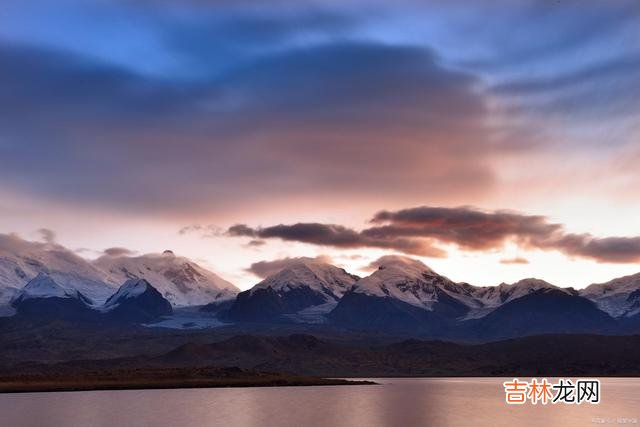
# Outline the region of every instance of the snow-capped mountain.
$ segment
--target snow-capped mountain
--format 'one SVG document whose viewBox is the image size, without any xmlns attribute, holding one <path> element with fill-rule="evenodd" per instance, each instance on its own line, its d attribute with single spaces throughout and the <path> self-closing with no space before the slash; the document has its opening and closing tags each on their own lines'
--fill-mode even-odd
<svg viewBox="0 0 640 427">
<path fill-rule="evenodd" d="M 144 279 L 128 279 L 118 290 L 118 291 L 107 300 L 101 310 L 115 320 L 124 321 L 149 321 L 172 313 L 172 307 L 170 302 L 160 294 L 161 293 Z"/>
<path fill-rule="evenodd" d="M 580 295 L 585 297 L 595 302 L 599 308 L 614 317 L 629 317 L 640 314 L 640 272 L 633 275 L 617 278 L 605 283 L 593 284 L 580 291 Z"/>
<path fill-rule="evenodd" d="M 28 282 L 40 273 L 44 273 L 63 289 L 78 291 L 93 301 L 101 303 L 118 287 L 111 282 L 106 274 L 95 266 L 89 261 L 60 245 L 53 243 L 49 243 L 26 241 L 15 235 L 0 234 L 0 305 L 8 303 Z"/>
<path fill-rule="evenodd" d="M 12 300 L 13 304 L 32 299 L 61 298 L 71 298 L 80 299 L 86 301 L 86 298 L 81 295 L 78 291 L 66 289 L 57 284 L 51 277 L 44 273 L 39 273 L 36 277 L 28 282 L 17 294 Z"/>
<path fill-rule="evenodd" d="M 129 279 L 110 297 L 106 301 L 102 308 L 102 311 L 108 312 L 116 307 L 126 300 L 129 299 L 136 298 L 149 290 L 152 286 L 144 279 Z"/>
<path fill-rule="evenodd" d="M 251 289 L 239 294 L 235 303 L 231 306 L 229 313 L 232 318 L 244 320 L 274 320 L 279 317 L 285 316 L 293 320 L 315 322 L 321 321 L 321 315 L 328 312 L 336 305 L 338 301 L 357 281 L 358 277 L 348 273 L 344 270 L 333 265 L 309 258 L 300 258 L 278 272 L 266 278 Z"/>
<path fill-rule="evenodd" d="M 42 320 L 51 319 L 61 319 L 86 320 L 94 318 L 94 310 L 91 309 L 91 301 L 76 290 L 65 289 L 54 281 L 50 276 L 44 273 L 39 273 L 34 279 L 30 280 L 24 288 L 17 293 L 11 301 L 11 306 L 16 310 L 19 315 Z"/>
<path fill-rule="evenodd" d="M 557 333 L 579 333 L 600 334 L 615 333 L 617 326 L 616 321 L 606 313 L 598 308 L 594 302 L 569 290 L 543 286 L 538 289 L 504 303 L 482 318 L 468 322 L 471 327 L 473 337 L 492 340 L 533 335 Z"/>
<path fill-rule="evenodd" d="M 391 298 L 430 311 L 437 309 L 439 304 L 458 305 L 460 309 L 472 309 L 482 307 L 473 294 L 477 288 L 465 283 L 456 283 L 445 277 L 438 274 L 421 262 L 412 258 L 397 256 L 390 256 L 383 259 L 377 270 L 370 275 L 358 281 L 353 288 L 352 292 L 373 296 Z"/>
<path fill-rule="evenodd" d="M 145 279 L 150 283 L 167 299 L 175 306 L 201 305 L 216 301 L 232 299 L 239 291 L 235 286 L 212 272 L 201 267 L 187 258 L 174 255 L 170 250 L 160 254 L 149 254 L 138 256 L 113 256 L 105 255 L 95 260 L 93 264 L 107 276 L 110 283 L 122 283 L 130 279 Z"/>
<path fill-rule="evenodd" d="M 336 306 L 327 316 L 335 325 L 352 329 L 398 334 L 427 334 L 431 336 L 448 336 L 455 329 L 457 322 L 480 304 L 473 296 L 475 288 L 467 284 L 459 284 L 439 275 L 421 262 L 410 258 L 397 256 L 387 256 L 379 260 L 378 269 L 369 276 L 358 281 L 343 297 Z"/>
<path fill-rule="evenodd" d="M 94 261 L 88 260 L 59 244 L 50 242 L 41 242 L 25 240 L 14 234 L 0 234 L 0 306 L 8 304 L 30 280 L 43 273 L 49 277 L 64 290 L 78 291 L 93 302 L 95 306 L 100 306 L 129 278 L 145 278 L 157 288 L 174 306 L 202 305 L 216 301 L 233 299 L 239 291 L 235 286 L 187 258 L 176 256 L 170 251 L 160 254 L 150 254 L 138 256 L 121 255 L 117 256 L 104 255 Z"/>
<path fill-rule="evenodd" d="M 478 287 L 473 294 L 476 299 L 481 303 L 481 307 L 473 310 L 469 314 L 466 318 L 477 318 L 482 317 L 499 307 L 514 300 L 544 289 L 552 289 L 571 294 L 572 290 L 560 288 L 543 280 L 532 278 L 527 278 L 512 284 L 503 283 L 497 286 Z"/>
<path fill-rule="evenodd" d="M 142 320 L 152 319 L 171 313 L 171 306 L 178 307 L 209 304 L 220 317 L 236 321 L 321 323 L 330 322 L 336 325 L 401 333 L 416 328 L 431 336 L 444 336 L 475 325 L 484 325 L 487 331 L 504 332 L 501 323 L 510 316 L 521 317 L 521 331 L 527 329 L 527 318 L 541 313 L 560 322 L 566 330 L 575 330 L 580 319 L 601 318 L 600 310 L 631 330 L 640 320 L 640 273 L 593 285 L 581 291 L 557 287 L 539 279 L 527 279 L 514 283 L 488 287 L 475 287 L 465 283 L 456 283 L 438 274 L 418 260 L 399 256 L 387 256 L 380 259 L 374 272 L 362 279 L 334 266 L 312 258 L 290 259 L 281 270 L 269 276 L 249 290 L 240 293 L 234 285 L 188 259 L 170 252 L 132 256 L 124 251 L 108 251 L 93 262 L 52 241 L 40 242 L 27 241 L 15 235 L 0 234 L 0 306 L 12 312 L 10 305 L 20 314 L 30 313 L 35 316 L 41 313 L 58 318 L 100 321 L 118 313 L 118 317 Z M 567 318 L 567 307 L 573 307 L 574 319 Z"/>
<path fill-rule="evenodd" d="M 271 288 L 276 291 L 285 293 L 300 288 L 308 288 L 320 294 L 328 301 L 337 301 L 359 278 L 356 276 L 348 273 L 343 269 L 330 264 L 321 262 L 311 258 L 304 258 L 296 261 L 282 270 L 266 278 L 251 289 L 250 292 L 253 293 L 260 289 Z"/>
<path fill-rule="evenodd" d="M 616 330 L 616 323 L 608 314 L 598 309 L 592 301 L 582 297 L 572 288 L 562 289 L 538 279 L 526 279 L 513 284 L 503 284 L 493 287 L 478 288 L 464 283 L 455 283 L 445 277 L 439 275 L 417 260 L 401 257 L 387 258 L 374 273 L 358 281 L 350 292 L 346 293 L 329 317 L 334 323 L 348 328 L 369 331 L 383 331 L 395 334 L 417 334 L 447 338 L 474 338 L 493 339 L 547 333 L 609 333 Z"/>
</svg>

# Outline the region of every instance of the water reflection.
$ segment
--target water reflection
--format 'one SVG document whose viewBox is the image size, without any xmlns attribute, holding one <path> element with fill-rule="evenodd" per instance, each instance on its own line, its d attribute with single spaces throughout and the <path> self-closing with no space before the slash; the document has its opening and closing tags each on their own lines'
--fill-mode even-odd
<svg viewBox="0 0 640 427">
<path fill-rule="evenodd" d="M 602 385 L 602 404 L 596 405 L 506 406 L 501 379 L 378 379 L 381 385 L 376 386 L 206 389 L 85 392 L 0 395 L 0 425 L 16 427 L 28 426 L 101 427 L 124 426 L 177 426 L 182 427 L 219 426 L 401 426 L 581 426 L 630 420 L 640 421 L 640 379 L 604 379 Z"/>
</svg>

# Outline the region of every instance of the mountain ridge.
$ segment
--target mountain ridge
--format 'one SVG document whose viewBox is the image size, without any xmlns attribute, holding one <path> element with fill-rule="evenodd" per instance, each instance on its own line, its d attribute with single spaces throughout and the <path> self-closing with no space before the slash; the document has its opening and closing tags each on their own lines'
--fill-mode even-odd
<svg viewBox="0 0 640 427">
<path fill-rule="evenodd" d="M 0 234 L 0 305 L 9 303 L 30 280 L 42 273 L 50 276 L 62 289 L 79 291 L 97 306 L 105 302 L 128 278 L 147 278 L 174 306 L 203 305 L 211 302 L 234 298 L 239 291 L 234 285 L 187 258 L 174 255 L 172 251 L 132 256 L 128 254 L 110 255 L 106 253 L 94 260 L 87 259 L 57 243 L 31 241 L 25 240 L 14 234 Z"/>
<path fill-rule="evenodd" d="M 93 261 L 86 260 L 54 243 L 29 242 L 12 235 L 0 235 L 0 279 L 5 281 L 10 274 L 27 284 L 23 286 L 3 287 L 7 304 L 21 294 L 23 299 L 37 288 L 29 279 L 48 277 L 57 285 L 46 287 L 57 298 L 77 297 L 85 305 L 103 312 L 109 311 L 107 302 L 129 281 L 146 284 L 158 293 L 157 307 L 166 305 L 160 299 L 167 299 L 172 307 L 202 306 L 202 316 L 210 316 L 212 321 L 197 322 L 207 328 L 232 323 L 282 323 L 328 325 L 349 330 L 449 338 L 514 336 L 561 331 L 572 333 L 583 332 L 635 331 L 640 323 L 640 273 L 615 279 L 580 290 L 558 287 L 541 279 L 529 278 L 510 284 L 480 287 L 452 281 L 416 259 L 403 256 L 385 256 L 371 266 L 378 267 L 367 277 L 359 277 L 317 258 L 297 258 L 247 290 L 236 294 L 238 288 L 186 258 L 177 256 L 171 251 L 134 256 L 120 253 L 107 253 Z M 85 294 L 85 290 L 94 291 L 97 278 L 103 281 L 100 297 L 95 299 L 96 292 Z M 168 325 L 184 325 L 195 324 L 187 316 Z M 158 313 L 171 317 L 171 311 L 160 308 Z M 540 316 L 546 312 L 547 320 Z"/>
</svg>

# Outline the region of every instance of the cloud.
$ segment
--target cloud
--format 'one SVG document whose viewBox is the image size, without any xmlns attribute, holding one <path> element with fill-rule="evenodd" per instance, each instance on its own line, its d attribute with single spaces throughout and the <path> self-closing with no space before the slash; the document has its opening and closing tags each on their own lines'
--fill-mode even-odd
<svg viewBox="0 0 640 427">
<path fill-rule="evenodd" d="M 638 68 L 640 68 L 640 56 L 636 55 L 628 55 L 603 62 L 565 74 L 557 74 L 552 76 L 533 78 L 526 80 L 521 80 L 502 82 L 491 89 L 496 93 L 507 95 L 521 96 L 531 94 L 538 94 L 544 91 L 554 92 L 568 88 L 583 85 L 589 82 L 598 82 L 602 83 L 602 80 L 617 79 L 634 76 L 637 76 Z"/>
<path fill-rule="evenodd" d="M 239 211 L 255 213 L 262 205 L 284 209 L 304 198 L 323 208 L 341 203 L 430 204 L 492 203 L 492 195 L 519 192 L 521 155 L 513 155 L 514 147 L 525 149 L 530 168 L 548 176 L 565 169 L 565 158 L 588 158 L 586 139 L 598 141 L 597 158 L 602 159 L 634 135 L 609 120 L 591 120 L 596 117 L 623 115 L 630 120 L 637 115 L 637 22 L 640 10 L 638 1 L 600 2 L 495 1 L 477 2 L 376 2 L 365 11 L 357 2 L 280 2 L 267 6 L 254 1 L 129 2 L 39 1 L 37 7 L 9 0 L 0 20 L 0 55 L 3 59 L 0 105 L 10 106 L 0 116 L 0 188 L 30 202 L 64 205 L 71 212 L 83 208 L 176 218 L 188 224 L 196 218 L 226 218 Z M 610 172 L 625 179 L 636 172 L 617 169 Z M 546 184 L 542 180 L 531 185 L 536 191 Z"/>
<path fill-rule="evenodd" d="M 44 233 L 48 240 L 42 241 L 32 241 L 23 239 L 21 236 L 15 233 L 4 234 L 0 233 L 0 258 L 3 254 L 11 258 L 15 256 L 26 260 L 33 263 L 33 266 L 40 271 L 47 271 L 46 266 L 41 264 L 39 257 L 45 255 L 45 260 L 55 260 L 55 267 L 63 270 L 66 268 L 74 269 L 79 265 L 87 265 L 87 261 L 83 258 L 73 251 L 51 240 L 52 236 L 48 233 Z"/>
<path fill-rule="evenodd" d="M 0 103 L 13 106 L 0 119 L 0 178 L 3 188 L 61 202 L 169 215 L 221 211 L 252 202 L 287 200 L 310 195 L 364 199 L 385 194 L 400 198 L 447 197 L 474 192 L 480 194 L 489 190 L 495 180 L 489 164 L 492 147 L 485 124 L 486 106 L 475 75 L 448 68 L 430 47 L 328 38 L 321 43 L 297 44 L 281 49 L 268 49 L 238 62 L 230 61 L 228 71 L 207 74 L 205 78 L 190 79 L 149 76 L 90 57 L 39 46 L 0 43 L 0 54 L 8 65 L 2 69 L 7 90 L 0 92 Z M 29 175 L 21 168 L 23 158 L 33 158 Z"/>
<path fill-rule="evenodd" d="M 197 224 L 193 224 L 181 228 L 178 232 L 179 235 L 185 235 L 193 233 L 198 233 L 201 237 L 210 238 L 214 237 L 218 237 L 222 235 L 224 231 L 221 227 L 212 224 L 206 225 Z"/>
<path fill-rule="evenodd" d="M 136 254 L 136 252 L 126 248 L 122 247 L 110 247 L 112 248 L 108 248 L 103 251 L 103 255 L 105 255 L 111 257 L 132 256 Z"/>
<path fill-rule="evenodd" d="M 380 238 L 367 236 L 364 232 L 360 232 L 340 225 L 315 223 L 296 223 L 298 224 L 286 225 L 282 224 L 274 226 L 261 228 L 252 228 L 244 224 L 238 224 L 231 227 L 226 231 L 228 235 L 234 237 L 247 237 L 263 239 L 270 239 L 275 238 L 286 241 L 292 241 L 344 249 L 363 248 L 367 247 L 393 249 L 411 254 L 434 257 L 444 257 L 445 251 L 433 246 L 427 241 L 401 237 L 387 236 Z"/>
<path fill-rule="evenodd" d="M 361 271 L 368 273 L 372 272 L 376 270 L 381 266 L 390 263 L 404 263 L 410 265 L 418 265 L 422 267 L 421 263 L 419 261 L 400 255 L 390 254 L 392 255 L 385 255 L 380 257 L 366 265 L 360 268 Z"/>
<path fill-rule="evenodd" d="M 492 26 L 483 25 L 483 20 L 474 19 L 472 25 L 478 39 L 488 41 L 501 41 L 498 50 L 494 52 L 494 56 L 474 63 L 478 66 L 491 67 L 512 67 L 523 66 L 530 69 L 532 63 L 555 64 L 553 60 L 563 60 L 569 66 L 576 63 L 574 56 L 587 56 L 591 53 L 590 46 L 600 47 L 603 42 L 617 49 L 626 47 L 616 43 L 629 30 L 632 34 L 640 16 L 640 8 L 635 0 L 619 0 L 614 7 L 609 3 L 593 2 L 556 2 L 552 5 L 546 0 L 535 0 L 531 1 L 494 1 Z M 517 33 L 512 30 L 518 28 Z"/>
<path fill-rule="evenodd" d="M 513 264 L 529 264 L 529 262 L 526 258 L 522 257 L 514 257 L 512 258 L 504 258 L 499 261 L 501 262 L 499 263 L 508 265 Z"/>
<path fill-rule="evenodd" d="M 435 257 L 444 257 L 446 253 L 439 245 L 454 245 L 463 250 L 474 251 L 501 250 L 508 241 L 524 249 L 557 250 L 568 256 L 591 259 L 598 262 L 619 263 L 631 263 L 640 261 L 640 237 L 598 237 L 587 233 L 581 234 L 566 233 L 564 225 L 551 222 L 545 216 L 524 214 L 510 211 L 485 211 L 467 206 L 451 208 L 423 206 L 395 211 L 379 211 L 370 221 L 373 226 L 359 231 L 336 224 L 302 223 L 253 228 L 243 224 L 232 226 L 227 231 L 227 235 L 266 239 L 277 239 L 345 249 L 366 247 L 392 249 L 408 254 Z"/>
<path fill-rule="evenodd" d="M 556 241 L 551 243 L 550 247 L 561 251 L 572 256 L 591 259 L 601 262 L 618 263 L 635 263 L 640 262 L 640 237 L 605 237 L 601 238 L 595 237 L 589 234 L 566 234 Z"/>
<path fill-rule="evenodd" d="M 251 264 L 251 266 L 245 270 L 263 279 L 282 270 L 295 263 L 301 261 L 306 261 L 311 260 L 326 263 L 331 263 L 332 261 L 331 257 L 324 255 L 320 255 L 313 258 L 305 257 L 289 257 L 268 261 L 262 261 Z"/>
<path fill-rule="evenodd" d="M 51 244 L 56 243 L 56 236 L 55 232 L 49 229 L 45 228 L 41 228 L 37 230 L 40 235 L 42 240 L 47 243 Z"/>
<path fill-rule="evenodd" d="M 380 225 L 363 230 L 363 234 L 380 238 L 403 236 L 431 238 L 443 243 L 453 243 L 464 249 L 475 250 L 485 250 L 502 246 L 509 239 L 513 239 L 526 246 L 539 239 L 543 239 L 553 235 L 562 229 L 562 225 L 549 223 L 545 216 L 534 216 L 506 211 L 487 212 L 469 207 L 448 208 L 424 206 L 391 212 L 387 211 L 380 211 L 371 219 L 371 223 Z"/>
<path fill-rule="evenodd" d="M 359 25 L 360 17 L 336 11 L 315 9 L 311 10 L 277 10 L 258 12 L 227 7 L 222 9 L 202 10 L 198 17 L 187 21 L 172 21 L 164 37 L 168 49 L 174 54 L 190 59 L 191 73 L 218 72 L 232 68 L 240 62 L 253 60 L 258 52 L 283 51 L 304 40 L 325 41 L 347 36 Z"/>
<path fill-rule="evenodd" d="M 545 118 L 562 119 L 565 123 L 579 126 L 584 124 L 584 119 L 594 117 L 613 119 L 636 117 L 640 105 L 637 100 L 636 82 L 640 79 L 640 55 L 625 54 L 614 59 L 602 61 L 576 70 L 555 73 L 551 76 L 524 78 L 520 78 L 514 81 L 503 82 L 493 88 L 494 92 L 506 100 L 509 106 L 504 110 L 513 114 L 529 116 L 533 118 Z"/>
</svg>

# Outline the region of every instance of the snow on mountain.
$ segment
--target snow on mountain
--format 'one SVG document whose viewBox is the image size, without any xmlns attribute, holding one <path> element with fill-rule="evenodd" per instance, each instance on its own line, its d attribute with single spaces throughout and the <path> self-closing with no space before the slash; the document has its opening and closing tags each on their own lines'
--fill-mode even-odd
<svg viewBox="0 0 640 427">
<path fill-rule="evenodd" d="M 580 295 L 594 301 L 598 307 L 613 317 L 629 317 L 640 313 L 640 272 L 633 275 L 617 278 L 605 283 L 593 284 L 580 291 Z"/>
<path fill-rule="evenodd" d="M 117 290 L 115 294 L 108 298 L 103 307 L 103 311 L 108 311 L 116 306 L 125 299 L 134 298 L 143 294 L 149 287 L 149 283 L 143 279 L 129 279 Z"/>
<path fill-rule="evenodd" d="M 483 317 L 492 311 L 501 306 L 516 299 L 533 293 L 542 289 L 553 289 L 569 293 L 569 290 L 563 289 L 549 283 L 543 280 L 532 278 L 527 278 L 512 284 L 503 283 L 497 286 L 478 287 L 474 292 L 474 297 L 481 303 L 481 307 L 471 311 L 466 318 L 478 318 Z"/>
<path fill-rule="evenodd" d="M 76 290 L 97 303 L 105 301 L 116 289 L 116 285 L 109 281 L 107 275 L 91 263 L 63 246 L 53 243 L 27 241 L 14 234 L 0 234 L 0 305 L 7 303 L 32 279 L 40 273 L 45 273 L 62 288 L 66 290 Z"/>
<path fill-rule="evenodd" d="M 513 300 L 529 294 L 541 289 L 562 289 L 543 280 L 532 278 L 527 278 L 512 284 L 503 283 L 497 286 L 482 287 L 477 289 L 474 295 L 477 298 L 487 307 L 496 307 Z"/>
<path fill-rule="evenodd" d="M 95 320 L 96 312 L 91 308 L 92 301 L 88 300 L 83 294 L 76 290 L 66 289 L 58 284 L 48 275 L 40 272 L 36 277 L 28 282 L 11 301 L 11 306 L 17 314 L 24 318 L 28 318 L 35 321 L 66 320 L 77 320 L 88 321 Z"/>
<path fill-rule="evenodd" d="M 269 276 L 249 290 L 239 294 L 229 311 L 229 317 L 236 320 L 253 321 L 280 321 L 284 320 L 307 323 L 320 323 L 325 321 L 324 315 L 332 310 L 345 293 L 351 288 L 358 278 L 342 269 L 312 258 L 301 258 L 293 261 L 281 270 Z"/>
<path fill-rule="evenodd" d="M 165 316 L 171 315 L 173 311 L 172 306 L 168 299 L 164 298 L 159 291 L 144 279 L 133 278 L 128 280 L 120 287 L 116 293 L 109 298 L 101 309 L 107 316 L 110 320 L 121 322 L 142 322 L 155 321 Z"/>
<path fill-rule="evenodd" d="M 473 293 L 476 288 L 465 283 L 456 283 L 445 277 L 438 274 L 421 262 L 411 258 L 399 256 L 388 256 L 382 258 L 378 269 L 369 276 L 359 280 L 353 288 L 353 292 L 380 297 L 390 297 L 423 309 L 432 310 L 435 304 L 447 297 L 451 297 L 471 309 L 481 306 L 474 297 Z"/>
<path fill-rule="evenodd" d="M 56 243 L 48 242 L 27 241 L 14 234 L 0 234 L 0 306 L 9 303 L 30 280 L 42 273 L 47 275 L 64 290 L 78 291 L 93 302 L 96 306 L 104 303 L 128 278 L 145 278 L 176 306 L 208 304 L 213 301 L 231 299 L 238 293 L 238 289 L 230 283 L 186 258 L 174 255 L 170 250 L 162 254 L 149 254 L 135 257 L 124 254 L 115 256 L 104 255 L 93 262 Z"/>
<path fill-rule="evenodd" d="M 322 262 L 312 258 L 301 258 L 278 272 L 266 278 L 251 289 L 252 294 L 259 289 L 271 288 L 277 292 L 284 292 L 303 287 L 308 288 L 325 296 L 327 302 L 334 301 L 342 297 L 347 290 L 358 280 L 358 277 L 348 273 L 343 269 L 337 267 L 327 263 Z"/>
<path fill-rule="evenodd" d="M 233 298 L 239 291 L 234 285 L 210 271 L 203 268 L 186 258 L 174 255 L 172 251 L 166 251 L 162 254 L 149 254 L 138 256 L 113 256 L 105 255 L 95 260 L 93 264 L 107 276 L 110 283 L 116 285 L 131 279 L 145 279 L 175 306 L 200 305 Z"/>
<path fill-rule="evenodd" d="M 22 301 L 30 299 L 43 298 L 50 298 L 54 297 L 61 298 L 77 298 L 77 292 L 62 288 L 53 280 L 47 275 L 43 273 L 39 273 L 35 278 L 29 281 L 22 290 L 18 293 L 14 299 L 14 301 Z"/>
</svg>

